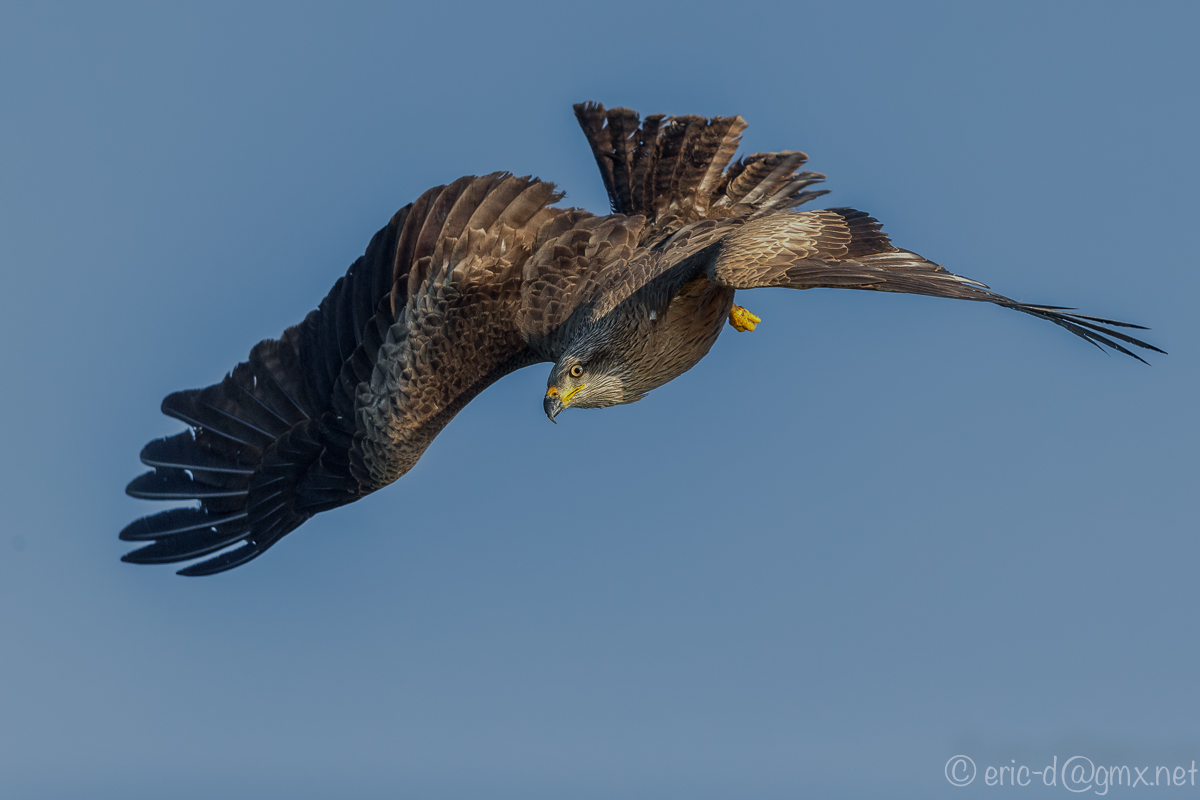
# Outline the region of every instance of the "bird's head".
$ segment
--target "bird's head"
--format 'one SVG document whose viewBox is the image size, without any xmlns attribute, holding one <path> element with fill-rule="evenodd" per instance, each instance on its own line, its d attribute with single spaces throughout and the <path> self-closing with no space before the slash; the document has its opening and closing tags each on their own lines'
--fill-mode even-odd
<svg viewBox="0 0 1200 800">
<path fill-rule="evenodd" d="M 545 412 L 551 421 L 565 408 L 600 408 L 633 402 L 642 398 L 646 391 L 634 377 L 636 362 L 620 343 L 621 338 L 601 334 L 582 337 L 572 344 L 555 364 L 548 380 L 548 387 L 543 403 Z"/>
<path fill-rule="evenodd" d="M 635 401 L 641 397 L 642 393 L 631 396 L 626 392 L 624 371 L 610 359 L 598 358 L 590 360 L 568 355 L 556 363 L 548 381 L 548 387 L 543 403 L 545 411 L 551 422 L 565 407 L 588 408 L 601 408 Z"/>
<path fill-rule="evenodd" d="M 669 310 L 653 296 L 635 295 L 608 314 L 579 326 L 553 367 L 544 401 L 544 409 L 551 422 L 565 408 L 599 408 L 635 402 L 693 367 L 709 350 L 724 325 L 732 295 L 724 298 L 725 303 L 703 303 L 711 292 L 704 291 L 672 299 Z M 678 313 L 673 312 L 676 302 L 682 302 Z"/>
</svg>

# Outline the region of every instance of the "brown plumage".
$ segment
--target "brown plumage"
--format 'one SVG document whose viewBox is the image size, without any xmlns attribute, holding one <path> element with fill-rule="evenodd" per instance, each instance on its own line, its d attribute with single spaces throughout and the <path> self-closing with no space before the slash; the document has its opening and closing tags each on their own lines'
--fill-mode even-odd
<svg viewBox="0 0 1200 800">
<path fill-rule="evenodd" d="M 800 170 L 808 156 L 796 151 L 752 155 L 731 163 L 745 124 L 741 117 L 648 117 L 589 103 L 574 107 L 603 178 L 614 214 L 604 217 L 553 205 L 561 198 L 551 183 L 502 173 L 464 178 L 430 190 L 394 216 L 305 321 L 253 347 L 248 358 L 215 386 L 168 395 L 161 411 L 188 424 L 188 431 L 147 444 L 140 457 L 152 469 L 130 483 L 126 491 L 137 498 L 199 500 L 199 507 L 176 508 L 137 520 L 121 531 L 121 539 L 149 543 L 123 557 L 134 563 L 164 563 L 211 557 L 179 572 L 186 575 L 216 574 L 254 558 L 314 514 L 349 503 L 394 481 L 412 467 L 443 427 L 473 398 L 506 373 L 539 362 L 553 363 L 544 405 L 551 420 L 565 407 L 598 407 L 631 402 L 693 367 L 710 350 L 730 314 L 735 290 L 769 286 L 858 288 L 986 301 L 1049 320 L 1094 343 L 1134 356 L 1125 344 L 1163 352 L 1112 327 L 1139 327 L 1071 313 L 1066 309 L 1017 303 L 891 243 L 878 222 L 863 212 L 844 208 L 798 213 L 791 209 L 825 192 L 808 189 L 825 176 Z"/>
</svg>

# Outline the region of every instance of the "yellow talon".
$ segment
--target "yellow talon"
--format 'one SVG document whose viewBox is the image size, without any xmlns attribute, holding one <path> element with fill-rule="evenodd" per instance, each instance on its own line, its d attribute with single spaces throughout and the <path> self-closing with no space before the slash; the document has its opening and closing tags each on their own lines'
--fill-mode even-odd
<svg viewBox="0 0 1200 800">
<path fill-rule="evenodd" d="M 730 325 L 740 332 L 751 331 L 755 330 L 756 324 L 762 321 L 760 318 L 746 309 L 735 304 L 732 307 L 729 314 L 729 321 Z"/>
</svg>

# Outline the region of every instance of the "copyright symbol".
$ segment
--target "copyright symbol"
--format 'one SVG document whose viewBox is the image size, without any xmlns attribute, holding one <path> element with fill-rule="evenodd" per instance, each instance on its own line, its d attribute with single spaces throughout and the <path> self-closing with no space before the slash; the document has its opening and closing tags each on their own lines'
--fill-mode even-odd
<svg viewBox="0 0 1200 800">
<path fill-rule="evenodd" d="M 945 768 L 945 775 L 950 784 L 960 787 L 969 785 L 976 778 L 976 766 L 972 759 L 965 755 L 956 755 L 947 762 Z"/>
</svg>

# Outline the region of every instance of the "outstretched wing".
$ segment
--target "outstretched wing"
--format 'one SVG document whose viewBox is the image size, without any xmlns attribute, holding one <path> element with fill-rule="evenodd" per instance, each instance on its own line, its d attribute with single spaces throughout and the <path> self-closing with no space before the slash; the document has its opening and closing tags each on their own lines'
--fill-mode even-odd
<svg viewBox="0 0 1200 800">
<path fill-rule="evenodd" d="M 1122 342 L 1147 350 L 1165 352 L 1156 347 L 1112 328 L 1145 329 L 1141 326 L 1073 313 L 1071 309 L 1021 303 L 993 292 L 982 283 L 954 274 L 913 252 L 894 247 L 876 219 L 854 209 L 836 208 L 802 213 L 780 213 L 749 220 L 725 239 L 719 255 L 709 266 L 708 277 L 712 282 L 732 288 L 781 287 L 803 289 L 823 287 L 877 290 L 988 302 L 1048 320 L 1099 346 L 1106 346 L 1142 361 L 1141 357 L 1123 346 Z"/>
<path fill-rule="evenodd" d="M 394 479 L 413 464 L 438 431 L 478 392 L 505 372 L 538 359 L 519 329 L 521 269 L 538 242 L 538 231 L 568 212 L 547 207 L 559 198 L 551 184 L 499 173 L 479 178 L 469 177 L 431 190 L 396 214 L 305 322 L 253 347 L 249 358 L 215 386 L 172 394 L 163 401 L 162 411 L 190 425 L 188 431 L 147 444 L 140 457 L 152 469 L 128 485 L 130 496 L 155 500 L 198 500 L 198 507 L 176 508 L 137 520 L 121 532 L 121 539 L 152 543 L 126 555 L 123 560 L 139 563 L 179 562 L 217 553 L 213 558 L 180 571 L 184 575 L 205 575 L 229 569 L 253 559 L 316 512 L 348 503 Z M 584 217 L 571 212 L 571 225 Z"/>
<path fill-rule="evenodd" d="M 357 443 L 350 453 L 350 469 L 365 491 L 375 491 L 409 470 L 440 430 L 470 401 L 494 381 L 516 369 L 544 359 L 529 345 L 521 326 L 521 289 L 524 265 L 538 245 L 585 214 L 546 207 L 559 197 L 550 184 L 523 178 L 509 178 L 497 185 L 474 209 L 460 208 L 450 215 L 462 214 L 462 234 L 438 237 L 430 257 L 420 258 L 408 276 L 407 300 L 384 337 L 372 373 L 357 384 L 353 418 Z"/>
<path fill-rule="evenodd" d="M 828 192 L 806 188 L 825 179 L 823 174 L 800 170 L 809 158 L 801 152 L 756 153 L 730 164 L 747 123 L 739 116 L 706 118 L 695 116 L 668 117 L 658 114 L 640 121 L 637 112 L 623 107 L 606 110 L 603 105 L 588 102 L 575 105 L 574 110 L 596 160 L 614 213 L 645 216 L 648 222 L 641 235 L 643 245 L 659 241 L 685 226 L 702 219 L 741 217 L 795 207 Z"/>
</svg>

